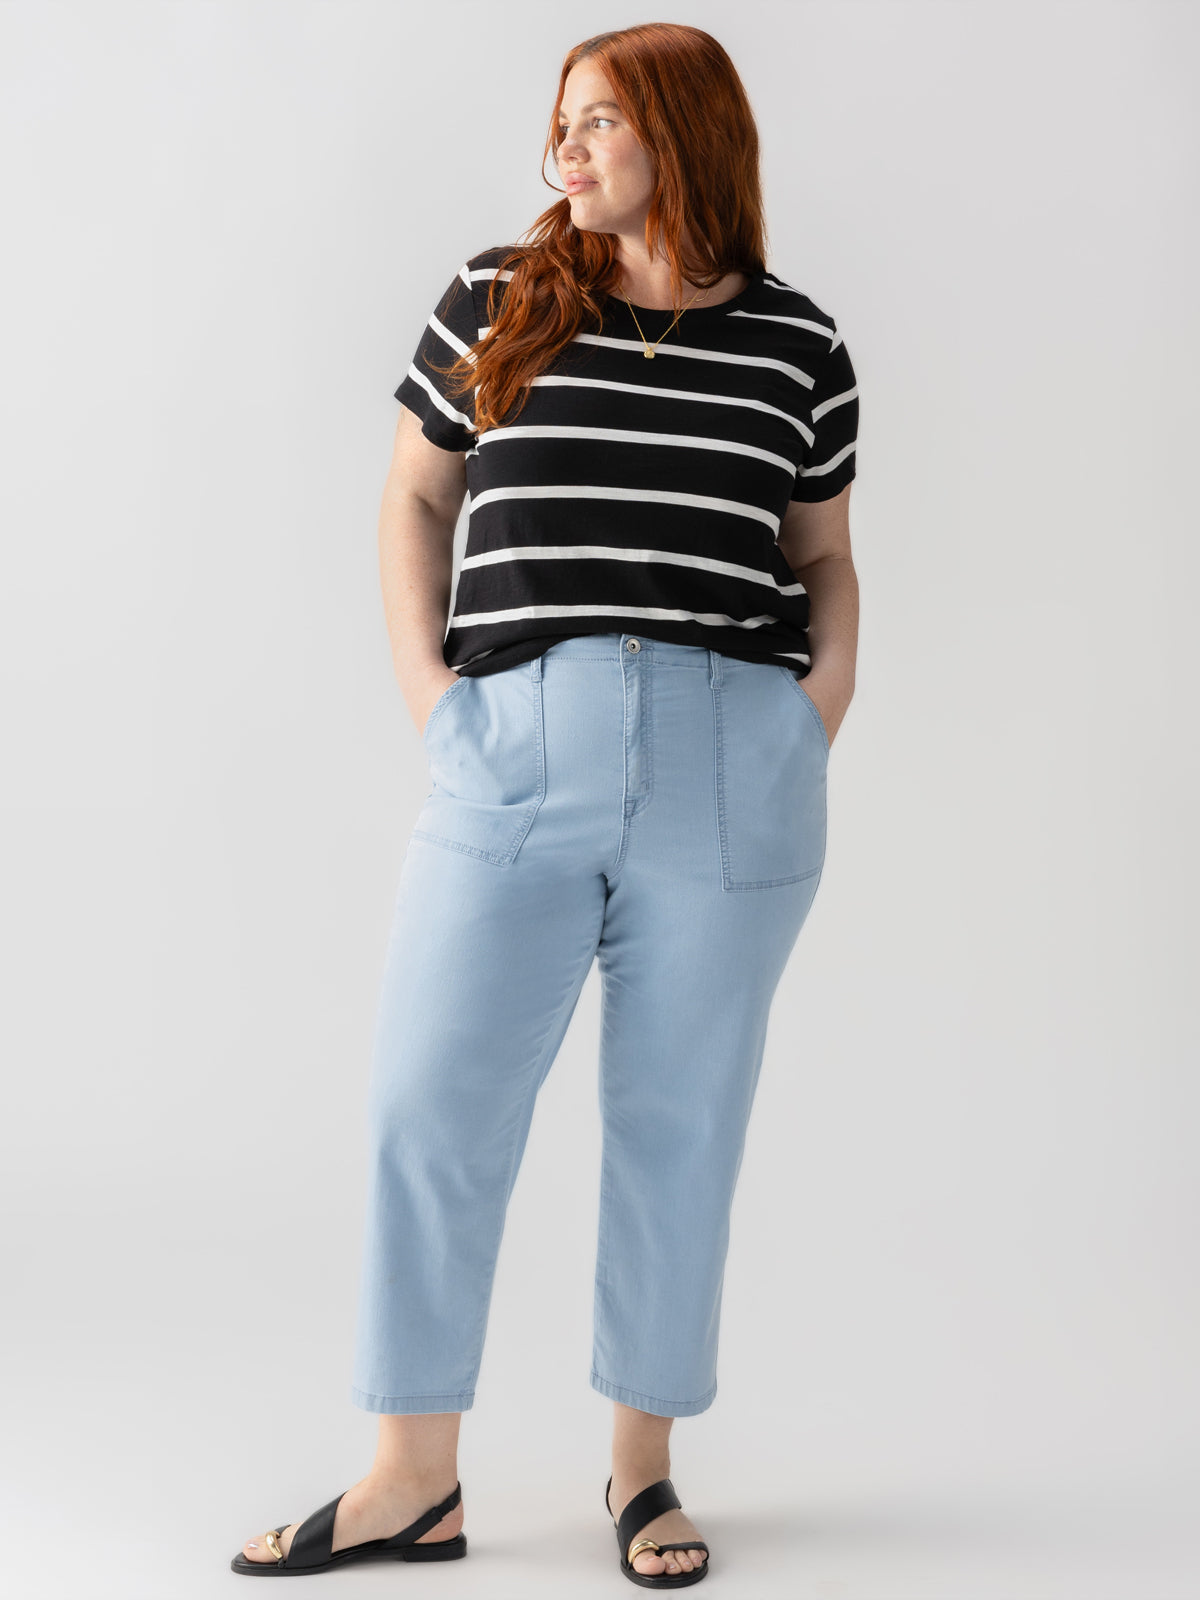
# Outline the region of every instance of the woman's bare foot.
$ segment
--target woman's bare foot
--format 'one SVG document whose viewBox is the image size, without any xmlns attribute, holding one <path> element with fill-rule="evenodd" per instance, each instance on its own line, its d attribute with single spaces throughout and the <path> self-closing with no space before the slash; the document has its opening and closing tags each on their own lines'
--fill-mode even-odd
<svg viewBox="0 0 1200 1600">
<path fill-rule="evenodd" d="M 674 1419 L 640 1411 L 615 1401 L 612 1481 L 609 1491 L 610 1508 L 615 1522 L 633 1497 L 651 1484 L 670 1475 L 669 1436 Z M 648 1536 L 662 1547 L 661 1555 L 644 1549 L 631 1562 L 635 1571 L 651 1576 L 697 1569 L 707 1560 L 705 1550 L 677 1550 L 670 1545 L 670 1539 L 692 1540 L 704 1537 L 681 1509 L 672 1509 L 651 1520 L 631 1537 L 625 1553 L 640 1539 Z"/>
</svg>

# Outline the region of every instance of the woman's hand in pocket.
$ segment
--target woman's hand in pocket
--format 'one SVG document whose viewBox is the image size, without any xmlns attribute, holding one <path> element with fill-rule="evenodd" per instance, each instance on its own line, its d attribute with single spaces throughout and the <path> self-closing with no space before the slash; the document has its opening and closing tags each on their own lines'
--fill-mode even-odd
<svg viewBox="0 0 1200 1600">
<path fill-rule="evenodd" d="M 410 707 L 414 712 L 420 736 L 424 737 L 433 709 L 446 691 L 460 678 L 460 674 L 443 666 L 440 670 L 431 670 L 427 677 L 423 677 L 410 702 Z"/>
<path fill-rule="evenodd" d="M 799 681 L 820 715 L 826 733 L 827 742 L 831 748 L 849 705 L 853 692 L 853 687 L 837 676 L 823 674 L 818 676 L 815 669 Z"/>
</svg>

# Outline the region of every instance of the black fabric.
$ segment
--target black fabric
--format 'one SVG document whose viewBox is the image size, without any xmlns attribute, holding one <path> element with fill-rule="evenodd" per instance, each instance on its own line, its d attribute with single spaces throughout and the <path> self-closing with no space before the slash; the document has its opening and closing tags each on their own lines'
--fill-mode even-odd
<svg viewBox="0 0 1200 1600">
<path fill-rule="evenodd" d="M 421 419 L 424 435 L 441 448 L 465 453 L 469 509 L 467 541 L 444 645 L 445 663 L 464 676 L 488 674 L 527 661 L 569 636 L 611 631 L 712 648 L 739 659 L 787 665 L 801 678 L 808 672 L 809 599 L 775 542 L 790 500 L 816 502 L 838 495 L 856 475 L 859 403 L 855 373 L 839 328 L 812 299 L 771 272 L 755 273 L 742 293 L 721 305 L 688 310 L 668 334 L 674 312 L 630 307 L 621 296 L 607 299 L 601 331 L 583 330 L 530 385 L 520 414 L 478 436 L 474 426 L 474 394 L 451 397 L 448 379 L 437 371 L 487 333 L 487 298 L 493 279 L 511 280 L 500 264 L 511 247 L 495 246 L 469 258 L 447 286 L 425 328 L 395 397 Z M 645 357 L 642 333 L 652 345 L 666 332 L 652 360 Z"/>
</svg>

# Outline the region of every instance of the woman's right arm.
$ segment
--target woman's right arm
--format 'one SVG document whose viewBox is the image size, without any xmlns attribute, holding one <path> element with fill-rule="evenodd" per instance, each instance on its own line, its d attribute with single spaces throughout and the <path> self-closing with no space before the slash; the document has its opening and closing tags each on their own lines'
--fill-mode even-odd
<svg viewBox="0 0 1200 1600">
<path fill-rule="evenodd" d="M 392 458 L 383 494 L 379 525 L 380 570 L 385 614 L 395 673 L 416 728 L 422 733 L 435 702 L 458 675 L 445 664 L 444 647 L 452 583 L 454 534 L 466 491 L 465 454 L 435 446 L 422 432 L 420 419 L 403 404 L 399 413 Z"/>
</svg>

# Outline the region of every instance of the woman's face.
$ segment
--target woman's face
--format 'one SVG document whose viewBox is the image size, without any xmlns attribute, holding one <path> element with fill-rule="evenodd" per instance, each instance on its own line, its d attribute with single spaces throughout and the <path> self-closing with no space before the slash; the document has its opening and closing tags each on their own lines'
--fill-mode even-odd
<svg viewBox="0 0 1200 1600">
<path fill-rule="evenodd" d="M 603 73 L 586 60 L 572 68 L 565 82 L 558 124 L 560 143 L 557 154 L 558 171 L 568 191 L 572 223 L 580 230 L 632 235 L 640 242 L 653 189 L 652 163 L 617 107 L 614 90 Z M 572 179 L 577 175 L 590 181 L 575 189 Z"/>
</svg>

